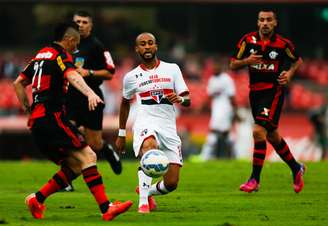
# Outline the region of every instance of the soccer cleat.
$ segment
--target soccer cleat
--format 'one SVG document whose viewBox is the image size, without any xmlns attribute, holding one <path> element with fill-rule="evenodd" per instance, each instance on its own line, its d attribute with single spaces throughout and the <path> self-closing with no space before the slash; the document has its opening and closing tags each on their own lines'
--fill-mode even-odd
<svg viewBox="0 0 328 226">
<path fill-rule="evenodd" d="M 107 212 L 102 215 L 102 219 L 106 221 L 110 221 L 114 219 L 117 216 L 122 213 L 126 212 L 133 204 L 133 202 L 129 200 L 128 201 L 122 202 L 115 202 L 115 204 L 110 204 L 108 209 Z"/>
<path fill-rule="evenodd" d="M 153 196 L 148 196 L 148 200 L 149 208 L 150 211 L 153 211 L 157 209 L 157 205 L 155 200 Z M 137 186 L 136 189 L 136 193 L 139 194 L 139 186 Z"/>
<path fill-rule="evenodd" d="M 43 212 L 44 212 L 46 208 L 45 205 L 37 201 L 35 194 L 36 193 L 33 193 L 26 197 L 25 202 L 29 209 L 32 215 L 35 219 L 41 219 L 45 216 L 43 216 Z"/>
<path fill-rule="evenodd" d="M 298 172 L 294 178 L 294 184 L 293 182 L 294 191 L 297 193 L 301 192 L 304 186 L 304 183 L 303 176 L 305 172 L 306 168 L 304 164 L 301 164 L 300 168 Z"/>
<path fill-rule="evenodd" d="M 258 191 L 260 186 L 258 182 L 253 178 L 251 179 L 250 179 L 245 183 L 241 185 L 240 186 L 240 190 L 246 192 L 248 192 L 249 193 Z"/>
<path fill-rule="evenodd" d="M 103 151 L 103 154 L 106 159 L 109 163 L 114 173 L 118 175 L 121 174 L 122 170 L 122 163 L 121 163 L 119 155 L 117 154 L 112 145 L 108 144 L 108 149 L 104 149 L 107 151 Z"/>
<path fill-rule="evenodd" d="M 150 213 L 150 206 L 146 204 L 143 205 L 142 205 L 138 208 L 138 212 L 144 214 Z"/>
<path fill-rule="evenodd" d="M 59 192 L 71 192 L 75 191 L 75 190 L 72 184 L 69 184 L 68 186 L 59 190 Z"/>
</svg>

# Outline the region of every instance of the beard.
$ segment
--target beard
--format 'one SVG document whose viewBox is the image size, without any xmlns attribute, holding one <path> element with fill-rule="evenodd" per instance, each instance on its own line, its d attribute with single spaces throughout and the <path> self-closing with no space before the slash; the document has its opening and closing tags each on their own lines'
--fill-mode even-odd
<svg viewBox="0 0 328 226">
<path fill-rule="evenodd" d="M 142 59 L 147 62 L 147 61 L 151 61 L 155 58 L 155 54 L 150 52 L 146 52 L 143 54 L 139 54 Z"/>
</svg>

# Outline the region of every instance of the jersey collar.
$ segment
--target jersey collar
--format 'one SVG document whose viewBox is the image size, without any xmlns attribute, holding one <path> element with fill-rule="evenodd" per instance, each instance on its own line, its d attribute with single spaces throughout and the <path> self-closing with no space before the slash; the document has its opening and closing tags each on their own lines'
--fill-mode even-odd
<svg viewBox="0 0 328 226">
<path fill-rule="evenodd" d="M 158 59 L 157 59 L 155 67 L 151 69 L 149 69 L 143 64 L 138 65 L 142 68 L 140 69 L 143 69 L 145 71 L 153 70 L 157 68 L 160 64 L 160 60 Z"/>
</svg>

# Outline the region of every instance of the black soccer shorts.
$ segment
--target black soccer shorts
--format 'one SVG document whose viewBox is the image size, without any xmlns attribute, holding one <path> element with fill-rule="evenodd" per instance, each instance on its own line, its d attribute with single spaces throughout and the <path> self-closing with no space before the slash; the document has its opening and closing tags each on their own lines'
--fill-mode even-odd
<svg viewBox="0 0 328 226">
<path fill-rule="evenodd" d="M 38 147 L 43 154 L 49 159 L 58 165 L 62 163 L 69 155 L 70 151 L 78 150 L 83 148 L 87 145 L 84 137 L 81 133 L 66 117 L 62 112 L 57 112 L 50 115 L 40 118 L 35 119 L 31 131 L 34 139 Z"/>
<path fill-rule="evenodd" d="M 252 113 L 255 123 L 264 127 L 268 132 L 275 130 L 278 126 L 281 113 L 284 101 L 285 93 L 285 87 L 277 86 L 272 88 L 258 91 L 250 91 L 249 96 Z"/>
</svg>

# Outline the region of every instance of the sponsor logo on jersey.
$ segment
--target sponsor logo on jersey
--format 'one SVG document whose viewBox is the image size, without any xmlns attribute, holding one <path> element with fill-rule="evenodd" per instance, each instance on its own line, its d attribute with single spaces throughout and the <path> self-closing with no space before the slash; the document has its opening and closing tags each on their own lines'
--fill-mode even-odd
<svg viewBox="0 0 328 226">
<path fill-rule="evenodd" d="M 38 59 L 48 59 L 52 58 L 53 54 L 52 52 L 48 51 L 46 52 L 41 52 L 37 54 L 35 58 Z"/>
<path fill-rule="evenodd" d="M 250 65 L 250 69 L 254 71 L 255 69 L 255 71 L 270 72 L 277 72 L 278 70 L 278 63 L 280 62 L 276 61 L 263 61 L 263 63 Z"/>
</svg>

